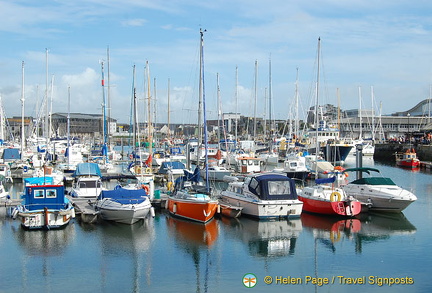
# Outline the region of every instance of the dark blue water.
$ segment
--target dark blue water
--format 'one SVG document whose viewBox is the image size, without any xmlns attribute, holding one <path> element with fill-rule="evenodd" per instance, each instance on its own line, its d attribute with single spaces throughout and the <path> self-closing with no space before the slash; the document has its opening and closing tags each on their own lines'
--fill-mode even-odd
<svg viewBox="0 0 432 293">
<path fill-rule="evenodd" d="M 0 292 L 225 292 L 430 292 L 432 287 L 430 274 L 432 261 L 432 175 L 427 171 L 414 172 L 365 160 L 364 165 L 373 165 L 400 185 L 414 192 L 419 199 L 400 214 L 365 214 L 358 219 L 346 220 L 303 214 L 301 219 L 289 221 L 258 221 L 244 218 L 238 219 L 217 219 L 206 225 L 190 223 L 172 218 L 164 212 L 157 212 L 156 217 L 132 226 L 115 224 L 105 222 L 93 225 L 81 223 L 77 218 L 66 229 L 55 231 L 24 231 L 18 222 L 7 218 L 3 211 L 0 216 Z M 253 274 L 246 285 L 257 284 L 252 288 L 247 288 L 243 283 L 243 277 L 247 274 Z M 348 167 L 355 162 L 347 162 Z"/>
</svg>

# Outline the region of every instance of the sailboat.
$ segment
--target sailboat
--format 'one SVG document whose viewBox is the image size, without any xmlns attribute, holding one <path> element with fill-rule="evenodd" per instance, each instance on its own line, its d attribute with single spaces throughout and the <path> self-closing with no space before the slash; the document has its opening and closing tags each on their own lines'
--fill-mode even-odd
<svg viewBox="0 0 432 293">
<path fill-rule="evenodd" d="M 203 31 L 200 29 L 200 71 L 199 90 L 200 94 L 198 122 L 199 131 L 200 135 L 202 125 L 204 129 L 205 159 L 205 164 L 206 174 L 205 185 L 199 185 L 200 179 L 200 171 L 198 167 L 195 170 L 193 174 L 185 170 L 185 176 L 176 179 L 174 190 L 172 194 L 168 197 L 167 204 L 167 208 L 170 214 L 174 216 L 202 223 L 206 223 L 213 219 L 218 207 L 218 201 L 211 198 L 210 193 L 208 170 L 208 156 L 207 152 L 208 148 L 207 141 L 206 114 L 204 91 L 204 83 L 203 44 Z M 201 110 L 204 114 L 203 124 L 201 122 Z"/>
</svg>

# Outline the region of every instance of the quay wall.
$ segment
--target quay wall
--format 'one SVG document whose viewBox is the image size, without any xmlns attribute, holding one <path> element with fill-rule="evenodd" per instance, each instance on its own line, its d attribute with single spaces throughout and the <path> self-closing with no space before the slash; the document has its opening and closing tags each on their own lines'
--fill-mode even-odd
<svg viewBox="0 0 432 293">
<path fill-rule="evenodd" d="M 390 160 L 395 161 L 395 152 L 401 152 L 405 151 L 409 148 L 415 148 L 418 158 L 422 161 L 432 161 L 432 145 L 424 144 L 411 145 L 404 143 L 378 143 L 380 144 L 375 144 L 375 148 L 374 159 L 381 160 Z"/>
</svg>

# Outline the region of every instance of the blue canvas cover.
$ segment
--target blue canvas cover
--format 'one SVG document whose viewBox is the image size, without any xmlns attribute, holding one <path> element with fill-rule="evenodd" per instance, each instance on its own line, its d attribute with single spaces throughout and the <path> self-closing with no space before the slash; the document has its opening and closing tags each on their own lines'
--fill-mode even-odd
<svg viewBox="0 0 432 293">
<path fill-rule="evenodd" d="M 72 176 L 74 177 L 81 176 L 97 176 L 101 177 L 102 175 L 98 164 L 96 163 L 79 163 L 76 168 Z"/>
<path fill-rule="evenodd" d="M 36 210 L 41 210 L 45 208 L 52 210 L 58 210 L 63 209 L 67 206 L 64 193 L 64 185 L 31 185 L 25 187 L 24 202 L 27 209 L 31 211 Z"/>
<path fill-rule="evenodd" d="M 141 203 L 145 201 L 147 195 L 144 189 L 127 189 L 120 187 L 121 188 L 116 188 L 112 190 L 103 190 L 99 196 L 98 199 L 110 198 L 113 199 L 122 204 L 134 204 Z"/>
<path fill-rule="evenodd" d="M 174 161 L 172 162 L 162 162 L 162 163 L 159 169 L 158 173 L 161 174 L 167 174 L 169 169 L 179 169 L 181 170 L 186 168 L 184 163 L 178 161 Z"/>
<path fill-rule="evenodd" d="M 10 161 L 19 159 L 21 158 L 20 151 L 19 149 L 9 148 L 7 148 L 3 150 L 3 152 L 2 159 L 6 161 Z"/>
<path fill-rule="evenodd" d="M 25 178 L 24 181 L 26 186 L 29 185 L 52 185 L 53 183 L 53 177 L 32 177 L 28 178 Z"/>
<path fill-rule="evenodd" d="M 316 179 L 315 182 L 317 184 L 322 184 L 331 183 L 335 182 L 336 178 L 334 175 L 333 177 L 327 178 Z"/>
<path fill-rule="evenodd" d="M 249 191 L 256 195 L 263 200 L 289 200 L 298 199 L 297 195 L 294 180 L 286 176 L 278 174 L 266 174 L 262 175 L 256 176 L 250 180 L 248 188 L 249 188 Z"/>
</svg>

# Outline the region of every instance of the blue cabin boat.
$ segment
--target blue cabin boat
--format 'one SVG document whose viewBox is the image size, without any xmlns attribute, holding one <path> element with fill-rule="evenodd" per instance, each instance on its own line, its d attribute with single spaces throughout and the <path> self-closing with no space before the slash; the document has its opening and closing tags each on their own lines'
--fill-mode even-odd
<svg viewBox="0 0 432 293">
<path fill-rule="evenodd" d="M 75 215 L 74 207 L 65 196 L 65 190 L 63 185 L 53 185 L 53 177 L 34 177 L 34 178 L 25 178 L 25 188 L 24 193 L 22 196 L 23 200 L 22 204 L 17 206 L 12 213 L 13 219 L 20 218 L 22 227 L 29 229 L 52 229 L 61 228 L 68 224 Z"/>
</svg>

